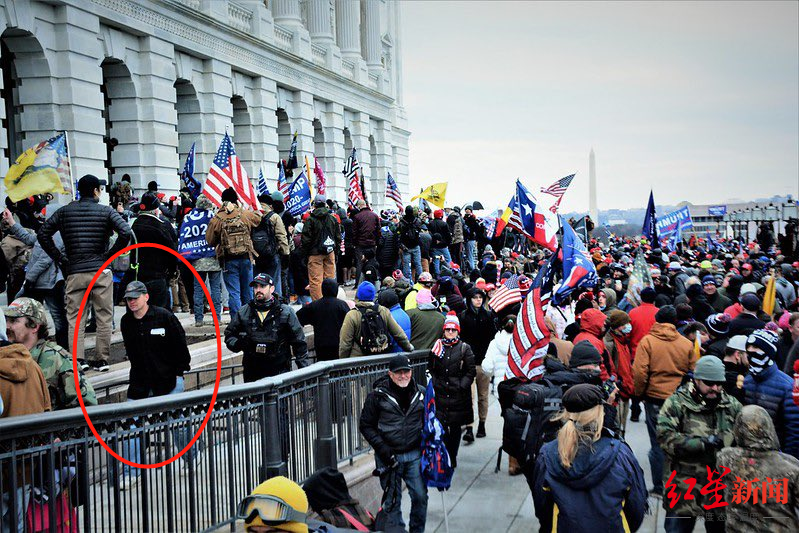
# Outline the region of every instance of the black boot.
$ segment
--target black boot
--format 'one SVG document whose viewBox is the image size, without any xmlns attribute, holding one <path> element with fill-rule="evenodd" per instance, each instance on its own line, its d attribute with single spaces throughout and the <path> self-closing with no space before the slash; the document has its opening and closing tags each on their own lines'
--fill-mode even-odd
<svg viewBox="0 0 799 533">
<path fill-rule="evenodd" d="M 481 421 L 478 423 L 478 427 L 476 435 L 477 438 L 482 438 L 486 437 L 485 422 Z"/>
<path fill-rule="evenodd" d="M 463 438 L 463 441 L 468 444 L 469 444 L 473 443 L 475 439 L 472 428 L 471 426 L 468 426 L 465 431 Z"/>
</svg>

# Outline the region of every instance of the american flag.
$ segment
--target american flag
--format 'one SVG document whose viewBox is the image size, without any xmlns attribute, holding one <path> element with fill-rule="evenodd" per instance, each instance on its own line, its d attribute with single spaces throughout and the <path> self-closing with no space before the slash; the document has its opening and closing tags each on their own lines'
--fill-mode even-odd
<svg viewBox="0 0 799 533">
<path fill-rule="evenodd" d="M 279 171 L 278 182 L 277 186 L 278 190 L 284 197 L 284 199 L 287 199 L 290 187 L 286 179 L 285 171 L 284 166 L 282 160 L 279 164 Z"/>
<path fill-rule="evenodd" d="M 493 311 L 498 312 L 507 307 L 522 301 L 521 291 L 518 284 L 518 275 L 514 274 L 497 288 L 487 304 Z"/>
<path fill-rule="evenodd" d="M 349 181 L 348 199 L 351 206 L 355 206 L 358 200 L 364 199 L 363 192 L 361 188 L 358 173 L 360 167 L 356 155 L 356 149 L 353 148 L 349 157 L 346 161 L 343 172 L 345 176 Z"/>
<path fill-rule="evenodd" d="M 386 198 L 393 200 L 396 204 L 399 211 L 402 211 L 403 207 L 402 199 L 397 184 L 389 172 L 387 174 Z"/>
<path fill-rule="evenodd" d="M 540 188 L 541 192 L 551 195 L 556 197 L 556 201 L 550 208 L 551 213 L 557 213 L 558 208 L 564 194 L 574 178 L 576 174 L 572 174 L 558 180 L 547 188 Z"/>
<path fill-rule="evenodd" d="M 240 200 L 244 205 L 256 210 L 261 210 L 260 205 L 257 200 L 256 194 L 252 184 L 235 151 L 233 143 L 226 132 L 204 183 L 203 192 L 208 199 L 218 207 L 221 207 L 221 195 L 224 190 L 231 187 L 235 190 Z"/>
<path fill-rule="evenodd" d="M 544 372 L 544 360 L 549 342 L 550 332 L 545 323 L 545 315 L 552 293 L 554 282 L 554 275 L 557 270 L 557 256 L 553 254 L 541 269 L 535 279 L 530 291 L 524 301 L 517 317 L 517 321 L 509 348 L 507 378 L 517 377 L 522 379 L 533 380 L 539 379 Z"/>
<path fill-rule="evenodd" d="M 265 179 L 263 174 L 262 169 L 259 169 L 258 190 L 258 196 L 265 195 L 269 195 L 270 193 Z"/>
</svg>

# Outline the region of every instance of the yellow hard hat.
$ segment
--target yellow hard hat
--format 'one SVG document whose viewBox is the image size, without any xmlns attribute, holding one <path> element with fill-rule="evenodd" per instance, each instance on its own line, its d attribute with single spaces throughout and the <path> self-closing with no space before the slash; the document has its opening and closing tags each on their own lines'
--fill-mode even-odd
<svg viewBox="0 0 799 533">
<path fill-rule="evenodd" d="M 305 521 L 309 506 L 307 497 L 302 487 L 293 481 L 283 476 L 277 476 L 266 481 L 257 486 L 250 495 L 243 500 L 239 507 L 238 517 L 246 520 L 252 518 L 250 522 L 245 522 L 245 526 L 248 530 L 253 526 L 269 526 L 275 529 L 296 533 L 308 533 L 308 527 Z"/>
</svg>

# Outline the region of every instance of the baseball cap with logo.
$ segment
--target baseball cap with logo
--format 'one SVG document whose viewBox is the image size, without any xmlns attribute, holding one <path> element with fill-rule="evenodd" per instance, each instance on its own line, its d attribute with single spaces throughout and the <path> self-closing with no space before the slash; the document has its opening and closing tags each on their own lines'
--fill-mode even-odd
<svg viewBox="0 0 799 533">
<path fill-rule="evenodd" d="M 275 284 L 271 276 L 265 273 L 260 273 L 254 277 L 250 284 L 251 288 L 257 285 L 267 286 Z"/>
<path fill-rule="evenodd" d="M 432 275 L 428 272 L 422 272 L 419 276 L 418 278 L 418 282 L 424 284 L 428 283 L 432 284 L 433 283 L 433 279 Z"/>
<path fill-rule="evenodd" d="M 36 323 L 40 325 L 46 324 L 47 320 L 45 310 L 43 304 L 38 301 L 31 298 L 21 297 L 14 300 L 4 311 L 4 315 L 9 318 L 24 317 L 30 318 Z"/>
<path fill-rule="evenodd" d="M 133 281 L 128 284 L 125 291 L 124 298 L 137 298 L 145 294 L 149 294 L 146 286 L 143 282 L 139 281 Z"/>
</svg>

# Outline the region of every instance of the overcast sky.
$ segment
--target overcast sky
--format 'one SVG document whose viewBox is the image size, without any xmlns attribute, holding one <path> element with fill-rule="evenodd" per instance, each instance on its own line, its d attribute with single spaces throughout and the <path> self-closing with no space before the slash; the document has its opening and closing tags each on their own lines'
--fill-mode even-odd
<svg viewBox="0 0 799 533">
<path fill-rule="evenodd" d="M 799 2 L 618 2 L 436 2 L 406 1 L 402 3 L 404 100 L 410 127 L 410 178 L 412 191 L 436 181 L 449 181 L 448 204 L 460 204 L 480 198 L 489 207 L 505 206 L 518 176 L 534 191 L 575 171 L 578 175 L 562 203 L 563 212 L 588 209 L 588 155 L 592 146 L 596 153 L 599 209 L 644 207 L 652 187 L 657 204 L 712 203 L 799 192 Z"/>
</svg>

